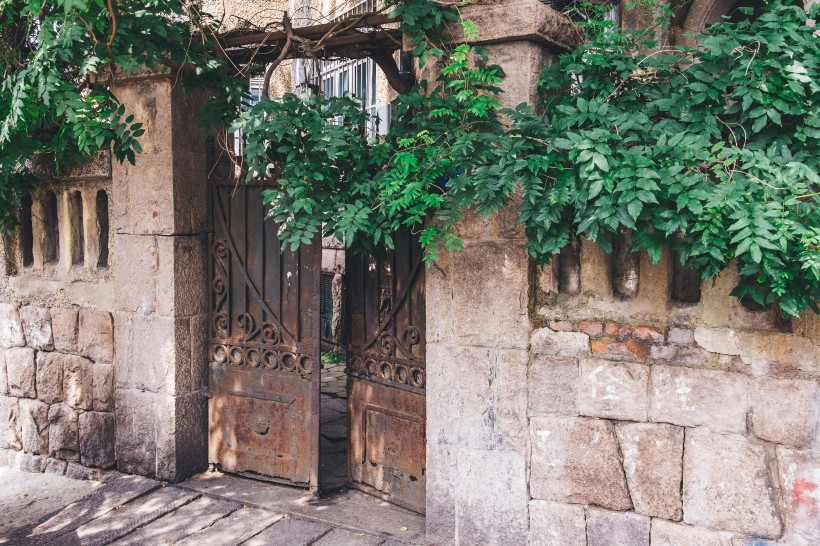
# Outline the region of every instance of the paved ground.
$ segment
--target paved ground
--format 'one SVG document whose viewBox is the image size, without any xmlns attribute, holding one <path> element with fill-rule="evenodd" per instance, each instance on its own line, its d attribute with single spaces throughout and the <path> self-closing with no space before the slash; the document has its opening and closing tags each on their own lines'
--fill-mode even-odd
<svg viewBox="0 0 820 546">
<path fill-rule="evenodd" d="M 209 472 L 177 485 L 169 485 L 138 476 L 114 477 L 89 495 L 69 505 L 36 526 L 29 525 L 9 535 L 3 544 L 68 545 L 149 545 L 172 544 L 199 546 L 263 545 L 268 546 L 396 546 L 402 544 L 424 544 L 424 518 L 418 515 L 357 491 L 350 491 L 313 501 L 304 490 Z"/>
<path fill-rule="evenodd" d="M 4 543 L 4 537 L 13 530 L 36 522 L 48 515 L 85 496 L 102 485 L 101 482 L 82 480 L 76 480 L 52 473 L 36 474 L 12 470 L 6 467 L 0 467 L 0 539 L 0 544 Z M 59 491 L 59 496 L 55 495 L 55 491 Z"/>
<path fill-rule="evenodd" d="M 348 466 L 347 451 L 348 447 L 347 434 L 347 413 L 346 400 L 323 394 L 321 398 L 320 451 L 320 483 L 324 489 L 335 489 L 346 486 L 348 480 Z"/>
<path fill-rule="evenodd" d="M 341 398 L 347 398 L 346 384 L 345 361 L 334 363 L 323 357 L 321 376 L 321 392 Z"/>
</svg>

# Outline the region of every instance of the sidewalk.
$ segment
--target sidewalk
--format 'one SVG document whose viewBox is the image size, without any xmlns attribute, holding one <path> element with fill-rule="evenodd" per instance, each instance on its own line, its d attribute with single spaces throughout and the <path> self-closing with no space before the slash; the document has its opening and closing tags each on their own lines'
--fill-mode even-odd
<svg viewBox="0 0 820 546">
<path fill-rule="evenodd" d="M 70 504 L 35 527 L 30 524 L 0 539 L 1 544 L 67 545 L 153 545 L 166 544 L 224 546 L 240 545 L 293 546 L 396 546 L 404 544 L 424 544 L 424 517 L 357 491 L 347 491 L 312 502 L 304 490 L 215 473 L 206 473 L 179 484 L 171 485 L 137 476 L 116 476 L 86 496 Z"/>
</svg>

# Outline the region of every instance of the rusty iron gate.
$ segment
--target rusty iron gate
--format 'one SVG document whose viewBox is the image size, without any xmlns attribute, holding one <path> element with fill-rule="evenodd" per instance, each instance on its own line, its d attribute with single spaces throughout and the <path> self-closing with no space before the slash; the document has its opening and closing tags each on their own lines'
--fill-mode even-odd
<svg viewBox="0 0 820 546">
<path fill-rule="evenodd" d="M 211 242 L 211 299 L 209 402 L 209 461 L 226 471 L 318 488 L 320 351 L 319 312 L 319 289 L 321 262 L 321 241 L 319 237 L 310 245 L 304 245 L 296 251 L 281 252 L 275 223 L 266 219 L 261 193 L 272 186 L 268 183 L 235 184 L 226 177 L 224 181 L 211 180 L 212 237 Z"/>
<path fill-rule="evenodd" d="M 395 251 L 386 251 L 382 256 L 367 256 L 347 251 L 346 267 L 348 330 L 348 388 L 350 477 L 353 486 L 415 511 L 424 513 L 426 481 L 425 385 L 426 381 L 424 267 L 422 263 L 422 251 L 417 237 L 406 232 L 395 234 Z"/>
</svg>

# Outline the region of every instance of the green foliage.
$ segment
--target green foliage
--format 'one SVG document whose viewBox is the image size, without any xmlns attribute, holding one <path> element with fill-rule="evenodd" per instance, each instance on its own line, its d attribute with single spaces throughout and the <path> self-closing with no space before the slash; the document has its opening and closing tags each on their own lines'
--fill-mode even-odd
<svg viewBox="0 0 820 546">
<path fill-rule="evenodd" d="M 350 245 L 391 246 L 391 232 L 402 226 L 419 230 L 430 261 L 440 246 L 459 247 L 453 226 L 469 208 L 488 215 L 506 204 L 517 187 L 523 189 L 519 220 L 526 228 L 528 250 L 537 260 L 546 261 L 579 234 L 610 250 L 613 238 L 630 229 L 636 246 L 657 262 L 664 246 L 680 250 L 683 261 L 703 272 L 704 278 L 714 277 L 736 260 L 744 280 L 734 292 L 763 304 L 778 303 L 785 315 L 795 315 L 820 300 L 820 216 L 818 212 L 818 43 L 802 9 L 775 2 L 756 20 L 713 25 L 697 51 L 680 47 L 650 51 L 642 33 L 625 31 L 593 14 L 595 6 L 587 4 L 580 25 L 589 40 L 580 48 L 564 55 L 540 77 L 539 87 L 543 100 L 539 114 L 524 105 L 504 110 L 500 103 L 501 68 L 487 65 L 484 55 L 463 44 L 452 49 L 433 46 L 428 34 L 453 10 L 422 0 L 400 3 L 398 12 L 417 46 L 416 55 L 438 59 L 438 79 L 394 101 L 398 121 L 384 139 L 375 142 L 363 130 L 369 121 L 355 98 L 296 97 L 258 105 L 244 114 L 238 124 L 255 144 L 248 147 L 249 177 L 263 175 L 270 163 L 282 165 L 281 190 L 266 194 L 274 218 L 282 224 L 281 237 L 293 247 L 307 241 L 323 227 Z"/>
<path fill-rule="evenodd" d="M 14 212 L 21 199 L 36 182 L 25 162 L 37 153 L 54 154 L 58 173 L 71 163 L 83 161 L 99 150 L 110 147 L 117 160 L 134 162 L 135 155 L 141 152 L 139 141 L 145 130 L 121 105 L 111 87 L 113 72 L 137 73 L 145 67 L 187 64 L 188 72 L 205 82 L 217 79 L 223 83 L 221 107 L 211 112 L 226 113 L 237 103 L 241 88 L 238 82 L 227 81 L 220 62 L 210 52 L 213 45 L 199 35 L 196 39 L 193 30 L 207 29 L 211 22 L 187 3 L 174 0 L 144 0 L 138 3 L 97 0 L 59 0 L 52 2 L 37 0 L 0 0 L 0 68 L 4 73 L 0 88 L 0 230 L 6 231 L 15 225 Z"/>
</svg>

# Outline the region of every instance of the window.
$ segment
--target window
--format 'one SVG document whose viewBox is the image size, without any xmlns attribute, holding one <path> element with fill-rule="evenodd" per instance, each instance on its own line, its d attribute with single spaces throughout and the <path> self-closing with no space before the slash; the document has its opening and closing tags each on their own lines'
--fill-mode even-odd
<svg viewBox="0 0 820 546">
<path fill-rule="evenodd" d="M 82 195 L 80 191 L 73 191 L 69 193 L 68 205 L 69 213 L 68 217 L 70 238 L 69 240 L 71 265 L 82 265 L 84 262 L 84 228 Z"/>
<path fill-rule="evenodd" d="M 58 207 L 56 193 L 48 190 L 43 201 L 43 223 L 44 229 L 42 237 L 42 248 L 43 260 L 46 265 L 59 262 L 59 237 L 58 214 Z"/>
<path fill-rule="evenodd" d="M 20 242 L 23 266 L 26 267 L 32 266 L 34 262 L 33 251 L 32 199 L 30 195 L 26 195 L 22 200 L 20 216 Z"/>
<path fill-rule="evenodd" d="M 99 190 L 96 195 L 96 201 L 95 205 L 97 224 L 97 232 L 99 243 L 99 252 L 97 264 L 97 268 L 100 269 L 108 267 L 109 251 L 109 209 L 107 193 L 103 190 Z"/>
</svg>

